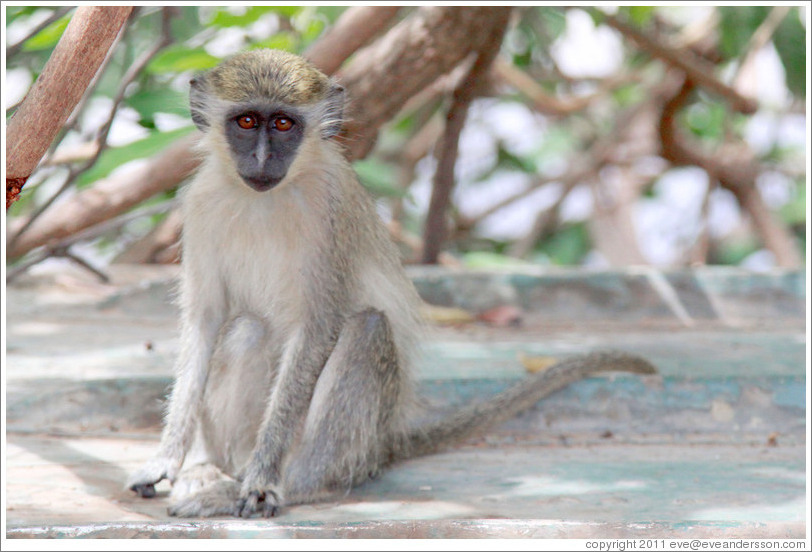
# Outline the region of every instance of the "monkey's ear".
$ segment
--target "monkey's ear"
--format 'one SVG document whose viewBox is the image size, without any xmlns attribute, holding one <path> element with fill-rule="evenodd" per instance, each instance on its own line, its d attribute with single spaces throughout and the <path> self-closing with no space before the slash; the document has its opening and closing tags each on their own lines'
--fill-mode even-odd
<svg viewBox="0 0 812 552">
<path fill-rule="evenodd" d="M 205 77 L 201 76 L 197 76 L 190 80 L 190 107 L 191 117 L 194 123 L 200 130 L 205 132 L 210 126 L 208 120 L 205 115 L 206 95 Z"/>
<path fill-rule="evenodd" d="M 321 134 L 324 139 L 328 139 L 340 133 L 344 121 L 343 117 L 345 100 L 345 91 L 344 87 L 332 81 L 325 102 L 325 109 L 321 125 Z"/>
</svg>

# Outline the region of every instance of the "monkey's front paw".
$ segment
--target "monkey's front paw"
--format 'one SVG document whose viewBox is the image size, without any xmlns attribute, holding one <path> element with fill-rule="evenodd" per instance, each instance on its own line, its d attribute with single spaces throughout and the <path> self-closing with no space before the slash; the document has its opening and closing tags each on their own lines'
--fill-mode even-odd
<svg viewBox="0 0 812 552">
<path fill-rule="evenodd" d="M 236 502 L 234 515 L 239 517 L 248 518 L 252 517 L 256 513 L 260 513 L 264 518 L 274 517 L 279 513 L 281 505 L 281 500 L 279 495 L 276 491 L 269 489 L 263 490 L 253 490 L 246 493 L 242 493 L 241 498 Z"/>
<path fill-rule="evenodd" d="M 127 488 L 134 491 L 140 496 L 144 498 L 151 498 L 156 495 L 155 484 L 166 478 L 171 481 L 175 479 L 179 467 L 179 463 L 164 457 L 153 457 L 138 470 L 131 475 L 126 485 Z"/>
</svg>

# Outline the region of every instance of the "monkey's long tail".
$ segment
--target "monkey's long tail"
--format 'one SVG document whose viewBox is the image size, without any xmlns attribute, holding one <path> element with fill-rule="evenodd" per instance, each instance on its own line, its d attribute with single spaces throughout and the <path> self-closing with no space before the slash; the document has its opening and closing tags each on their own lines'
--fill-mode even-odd
<svg viewBox="0 0 812 552">
<path fill-rule="evenodd" d="M 400 443 L 395 444 L 392 451 L 392 460 L 401 460 L 431 453 L 450 444 L 461 441 L 492 426 L 506 421 L 516 416 L 547 396 L 575 382 L 601 372 L 620 371 L 641 374 L 653 374 L 657 372 L 654 366 L 641 357 L 617 351 L 599 351 L 562 360 L 547 369 L 528 378 L 489 399 L 465 406 L 453 415 L 408 431 Z"/>
</svg>

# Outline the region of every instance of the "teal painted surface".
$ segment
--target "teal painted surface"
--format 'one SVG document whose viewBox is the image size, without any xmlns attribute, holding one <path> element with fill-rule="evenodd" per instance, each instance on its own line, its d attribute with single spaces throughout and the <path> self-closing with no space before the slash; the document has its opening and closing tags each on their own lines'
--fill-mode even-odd
<svg viewBox="0 0 812 552">
<path fill-rule="evenodd" d="M 435 379 L 519 378 L 526 374 L 519 360 L 520 353 L 532 356 L 562 357 L 596 349 L 610 347 L 640 354 L 655 364 L 662 375 L 688 379 L 701 378 L 750 378 L 788 376 L 804 376 L 806 372 L 806 347 L 804 335 L 799 332 L 701 332 L 684 330 L 679 332 L 625 333 L 613 337 L 609 345 L 606 339 L 599 340 L 588 337 L 581 339 L 576 336 L 539 336 L 537 341 L 524 341 L 478 343 L 474 341 L 430 341 L 424 344 L 422 358 L 417 368 L 419 378 Z"/>
<path fill-rule="evenodd" d="M 502 304 L 515 304 L 544 315 L 550 313 L 553 318 L 592 319 L 614 317 L 625 322 L 651 318 L 671 318 L 675 316 L 674 307 L 657 282 L 666 283 L 689 316 L 704 320 L 733 317 L 747 319 L 797 319 L 805 316 L 805 272 L 798 270 L 778 270 L 757 273 L 730 267 L 715 267 L 697 270 L 660 270 L 643 268 L 620 271 L 599 271 L 544 267 L 504 270 L 453 271 L 435 267 L 411 267 L 409 271 L 421 295 L 430 303 L 480 310 Z"/>
<path fill-rule="evenodd" d="M 584 416 L 589 412 L 605 416 L 607 409 L 604 404 L 608 400 L 614 403 L 655 418 L 662 413 L 692 410 L 710 413 L 715 401 L 721 401 L 730 405 L 734 412 L 749 417 L 761 417 L 782 414 L 785 418 L 803 422 L 806 410 L 805 397 L 805 378 L 760 379 L 748 382 L 748 393 L 755 389 L 768 404 L 749 404 L 742 394 L 742 386 L 737 380 L 693 380 L 689 382 L 675 378 L 665 378 L 656 386 L 650 386 L 633 376 L 620 376 L 609 381 L 604 378 L 592 378 L 575 383 L 544 400 L 540 405 L 551 410 L 564 405 L 571 411 L 579 409 Z M 441 404 L 460 404 L 468 401 L 485 399 L 515 384 L 515 380 L 480 380 L 448 381 L 444 380 L 424 381 L 421 385 L 421 392 Z"/>
</svg>

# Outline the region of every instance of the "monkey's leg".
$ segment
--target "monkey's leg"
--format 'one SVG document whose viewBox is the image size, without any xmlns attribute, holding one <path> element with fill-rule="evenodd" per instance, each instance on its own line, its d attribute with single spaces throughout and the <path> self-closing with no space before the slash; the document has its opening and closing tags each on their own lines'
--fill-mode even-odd
<svg viewBox="0 0 812 552">
<path fill-rule="evenodd" d="M 254 445 L 258 425 L 263 412 L 273 375 L 273 350 L 265 324 L 259 319 L 250 315 L 240 315 L 229 321 L 224 327 L 213 356 L 208 382 L 204 395 L 198 433 L 194 448 L 172 488 L 169 515 L 188 517 L 200 517 L 230 514 L 239 495 L 240 485 L 234 478 L 236 469 L 246 461 Z"/>
<path fill-rule="evenodd" d="M 349 488 L 373 476 L 381 465 L 385 455 L 384 444 L 391 428 L 398 404 L 401 383 L 396 351 L 389 323 L 384 313 L 374 309 L 366 309 L 346 321 L 335 347 L 318 380 L 306 418 L 300 443 L 287 462 L 283 474 L 283 486 L 286 504 L 310 502 L 332 491 Z"/>
</svg>

